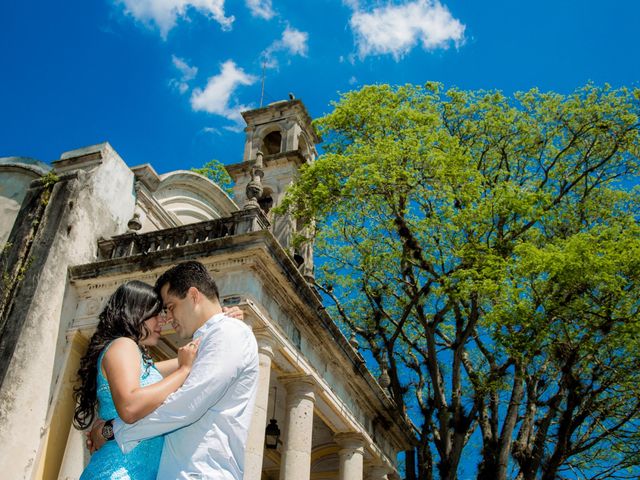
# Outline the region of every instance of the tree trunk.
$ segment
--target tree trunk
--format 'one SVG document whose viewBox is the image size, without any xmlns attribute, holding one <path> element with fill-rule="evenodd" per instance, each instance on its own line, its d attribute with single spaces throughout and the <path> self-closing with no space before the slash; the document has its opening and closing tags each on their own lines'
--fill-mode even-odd
<svg viewBox="0 0 640 480">
<path fill-rule="evenodd" d="M 523 388 L 523 378 L 521 369 L 517 364 L 511 398 L 504 422 L 502 432 L 500 437 L 498 455 L 498 469 L 496 473 L 496 480 L 507 480 L 507 476 L 509 455 L 511 451 L 512 437 L 518 416 L 518 411 L 523 398 L 524 389 Z"/>
<path fill-rule="evenodd" d="M 405 450 L 405 480 L 416 480 L 415 464 L 416 462 L 416 453 L 415 449 Z"/>
<path fill-rule="evenodd" d="M 418 480 L 433 480 L 433 460 L 429 446 L 423 444 L 418 450 Z"/>
<path fill-rule="evenodd" d="M 479 466 L 477 480 L 495 480 L 498 468 L 497 460 L 498 456 L 498 446 L 497 442 L 490 440 L 489 442 L 485 441 L 482 451 L 482 460 Z"/>
</svg>

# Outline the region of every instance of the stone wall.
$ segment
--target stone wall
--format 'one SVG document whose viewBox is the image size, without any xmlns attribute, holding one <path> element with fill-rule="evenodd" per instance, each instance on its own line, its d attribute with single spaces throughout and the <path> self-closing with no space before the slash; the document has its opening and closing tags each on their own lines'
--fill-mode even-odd
<svg viewBox="0 0 640 480">
<path fill-rule="evenodd" d="M 2 360 L 6 372 L 0 388 L 0 459 L 0 468 L 3 478 L 20 479 L 32 478 L 41 466 L 37 463 L 43 458 L 51 419 L 48 415 L 60 376 L 65 351 L 68 347 L 65 333 L 69 319 L 63 312 L 64 300 L 69 291 L 68 266 L 91 262 L 97 258 L 97 239 L 124 232 L 134 210 L 133 173 L 107 143 L 66 154 L 55 165 L 61 179 L 54 185 L 28 249 L 22 252 L 8 251 L 4 255 L 16 259 L 22 267 L 23 278 L 10 277 L 14 289 L 12 305 L 6 307 L 1 343 L 5 356 L 13 348 L 9 361 Z M 34 213 L 43 203 L 43 198 L 36 190 L 42 186 L 35 185 L 31 197 L 17 218 L 16 225 L 31 225 L 34 219 Z M 17 242 L 8 250 L 17 249 L 25 242 Z M 8 268 L 12 262 L 4 262 Z M 14 269 L 8 275 L 16 275 Z"/>
</svg>

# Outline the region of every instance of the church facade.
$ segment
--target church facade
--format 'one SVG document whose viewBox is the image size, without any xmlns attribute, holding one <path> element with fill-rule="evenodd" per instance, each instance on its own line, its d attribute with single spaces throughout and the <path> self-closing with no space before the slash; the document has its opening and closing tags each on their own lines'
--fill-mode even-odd
<svg viewBox="0 0 640 480">
<path fill-rule="evenodd" d="M 107 142 L 65 153 L 50 166 L 35 160 L 15 157 L 0 159 L 0 200 L 3 281 L 0 302 L 0 470 L 4 479 L 77 479 L 88 460 L 83 434 L 72 427 L 74 405 L 72 391 L 78 366 L 106 299 L 121 284 L 134 278 L 152 284 L 163 271 L 182 260 L 195 259 L 206 265 L 218 283 L 223 304 L 240 306 L 258 341 L 260 361 L 259 389 L 245 456 L 246 480 L 365 480 L 399 479 L 397 453 L 412 448 L 414 437 L 409 421 L 397 417 L 392 399 L 366 367 L 356 345 L 351 345 L 324 309 L 313 283 L 313 254 L 311 246 L 298 247 L 291 241 L 298 228 L 293 217 L 273 214 L 303 164 L 314 161 L 319 138 L 314 133 L 308 113 L 300 100 L 289 100 L 243 113 L 247 128 L 242 162 L 226 167 L 235 182 L 233 199 L 212 181 L 192 171 L 176 171 L 158 175 L 150 164 L 130 168 Z M 182 342 L 168 326 L 152 355 L 158 360 L 174 357 Z M 264 436 L 279 431 L 279 438 Z"/>
</svg>

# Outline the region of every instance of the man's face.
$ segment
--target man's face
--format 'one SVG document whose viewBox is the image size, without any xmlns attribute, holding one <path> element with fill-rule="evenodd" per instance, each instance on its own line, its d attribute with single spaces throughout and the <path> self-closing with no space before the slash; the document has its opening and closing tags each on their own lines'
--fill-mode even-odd
<svg viewBox="0 0 640 480">
<path fill-rule="evenodd" d="M 198 327 L 196 323 L 196 317 L 194 309 L 195 303 L 191 290 L 188 291 L 185 298 L 181 298 L 169 292 L 170 284 L 165 284 L 160 291 L 164 306 L 166 310 L 167 322 L 171 323 L 176 332 L 181 338 L 186 339 L 191 338 Z"/>
</svg>

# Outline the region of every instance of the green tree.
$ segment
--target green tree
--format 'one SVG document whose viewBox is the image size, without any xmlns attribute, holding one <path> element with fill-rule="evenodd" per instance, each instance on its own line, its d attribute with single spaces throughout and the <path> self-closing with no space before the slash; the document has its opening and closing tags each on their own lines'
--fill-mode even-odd
<svg viewBox="0 0 640 480">
<path fill-rule="evenodd" d="M 401 415 L 411 416 L 418 428 L 417 469 L 419 479 L 456 479 L 464 456 L 478 458 L 477 475 L 485 479 L 638 478 L 640 460 L 640 235 L 637 184 L 640 148 L 639 92 L 588 85 L 569 95 L 531 91 L 508 98 L 498 92 L 444 90 L 439 85 L 371 86 L 343 95 L 332 112 L 315 123 L 325 140 L 323 156 L 304 170 L 281 208 L 315 222 L 316 282 L 343 328 L 356 333 L 361 345 L 390 376 L 389 390 Z M 407 477 L 413 478 L 409 451 Z"/>
<path fill-rule="evenodd" d="M 234 183 L 232 179 L 225 168 L 223 163 L 216 159 L 212 159 L 199 168 L 192 167 L 190 171 L 203 175 L 215 183 L 226 193 L 233 198 L 233 187 Z"/>
</svg>

